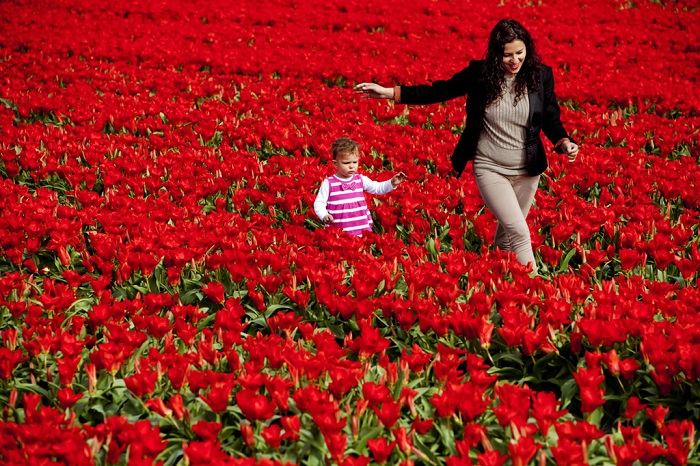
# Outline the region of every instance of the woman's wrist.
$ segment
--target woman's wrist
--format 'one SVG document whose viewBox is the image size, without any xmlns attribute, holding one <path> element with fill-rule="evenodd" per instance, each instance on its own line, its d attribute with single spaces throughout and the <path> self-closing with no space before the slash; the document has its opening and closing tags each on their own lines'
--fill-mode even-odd
<svg viewBox="0 0 700 466">
<path fill-rule="evenodd" d="M 569 138 L 567 137 L 560 139 L 554 146 L 555 151 L 561 152 L 562 150 L 562 145 L 566 142 L 571 142 Z"/>
</svg>

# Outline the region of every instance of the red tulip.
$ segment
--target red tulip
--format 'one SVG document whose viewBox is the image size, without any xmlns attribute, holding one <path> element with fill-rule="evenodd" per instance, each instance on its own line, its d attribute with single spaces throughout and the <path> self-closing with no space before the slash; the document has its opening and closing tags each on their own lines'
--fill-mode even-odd
<svg viewBox="0 0 700 466">
<path fill-rule="evenodd" d="M 421 435 L 424 435 L 429 432 L 432 428 L 435 420 L 431 418 L 422 420 L 418 418 L 415 418 L 411 425 L 412 430 L 416 432 Z"/>
<path fill-rule="evenodd" d="M 334 432 L 329 434 L 324 434 L 324 438 L 327 446 L 329 450 L 331 457 L 335 462 L 341 463 L 345 455 L 345 449 L 347 442 L 347 438 L 345 434 L 341 432 Z"/>
<path fill-rule="evenodd" d="M 644 409 L 647 416 L 661 432 L 663 430 L 665 425 L 664 420 L 667 415 L 670 409 L 661 405 L 659 405 L 652 409 L 648 408 Z"/>
<path fill-rule="evenodd" d="M 158 372 L 150 370 L 144 370 L 136 373 L 129 377 L 124 378 L 124 382 L 126 386 L 132 393 L 138 397 L 142 397 L 153 394 L 158 376 Z"/>
<path fill-rule="evenodd" d="M 536 392 L 533 397 L 533 405 L 532 414 L 536 421 L 541 433 L 546 437 L 550 428 L 553 423 L 562 416 L 566 414 L 568 410 L 558 410 L 559 401 L 553 393 L 549 392 Z"/>
<path fill-rule="evenodd" d="M 277 424 L 271 424 L 271 425 L 264 427 L 261 435 L 263 438 L 272 449 L 277 449 L 281 444 L 282 437 L 281 436 L 281 427 Z"/>
<path fill-rule="evenodd" d="M 221 283 L 217 282 L 210 282 L 202 287 L 202 291 L 205 295 L 208 298 L 212 301 L 219 304 L 223 304 L 225 299 L 224 295 L 225 291 L 224 287 Z"/>
<path fill-rule="evenodd" d="M 541 445 L 536 444 L 533 438 L 529 437 L 522 437 L 515 443 L 508 443 L 508 451 L 514 466 L 526 466 L 530 460 L 541 447 Z"/>
<path fill-rule="evenodd" d="M 403 426 L 399 428 L 394 430 L 393 433 L 396 440 L 399 448 L 402 452 L 407 453 L 411 452 L 413 449 L 413 442 L 412 433 L 408 432 Z"/>
<path fill-rule="evenodd" d="M 346 456 L 344 461 L 340 463 L 340 466 L 367 466 L 371 463 L 371 458 L 363 456 L 354 457 L 352 456 Z"/>
<path fill-rule="evenodd" d="M 664 428 L 663 433 L 667 446 L 666 458 L 673 464 L 681 466 L 688 464 L 688 457 L 691 446 L 692 447 L 695 437 L 695 427 L 693 423 L 687 420 L 679 421 L 674 420 L 668 423 Z"/>
<path fill-rule="evenodd" d="M 97 379 L 96 372 L 96 366 L 90 363 L 84 365 L 84 369 L 88 380 L 88 392 L 92 395 L 96 388 Z"/>
<path fill-rule="evenodd" d="M 624 248 L 620 249 L 619 253 L 621 265 L 622 270 L 627 271 L 631 270 L 636 267 L 644 267 L 646 260 L 646 254 L 633 249 L 628 249 Z"/>
<path fill-rule="evenodd" d="M 289 390 L 293 387 L 293 383 L 278 376 L 268 379 L 264 383 L 272 399 L 280 410 L 285 411 L 289 409 Z"/>
<path fill-rule="evenodd" d="M 477 466 L 501 466 L 505 463 L 508 458 L 508 455 L 501 454 L 501 453 L 495 450 L 491 450 L 483 453 L 477 453 Z M 516 464 L 515 462 L 512 464 Z M 510 450 L 510 443 L 509 448 Z"/>
<path fill-rule="evenodd" d="M 388 459 L 392 452 L 397 442 L 395 441 L 389 442 L 385 437 L 381 437 L 374 439 L 370 439 L 367 441 L 367 445 L 372 454 L 375 462 L 380 463 L 385 463 Z"/>
<path fill-rule="evenodd" d="M 582 445 L 564 438 L 558 440 L 558 445 L 551 448 L 552 454 L 557 464 L 564 464 L 574 466 L 583 466 L 588 464 L 587 455 L 587 446 L 585 442 Z"/>
<path fill-rule="evenodd" d="M 182 395 L 178 394 L 174 394 L 170 399 L 168 404 L 173 413 L 175 418 L 179 420 L 182 420 L 189 416 L 189 412 L 184 406 Z"/>
<path fill-rule="evenodd" d="M 246 423 L 242 423 L 240 426 L 241 436 L 248 447 L 253 448 L 255 445 L 255 436 L 253 428 L 250 424 Z"/>
<path fill-rule="evenodd" d="M 288 438 L 292 440 L 299 440 L 300 425 L 300 421 L 299 416 L 295 415 L 293 416 L 284 416 L 279 419 L 285 432 L 282 438 Z"/>
<path fill-rule="evenodd" d="M 27 359 L 27 358 L 20 349 L 12 350 L 2 347 L 0 350 L 0 379 L 9 380 L 12 378 L 12 374 L 15 368 L 21 363 Z"/>
<path fill-rule="evenodd" d="M 254 390 L 245 389 L 236 393 L 235 397 L 238 405 L 247 419 L 251 421 L 258 420 L 266 420 L 272 417 L 275 411 L 275 406 L 265 395 L 258 395 Z"/>
<path fill-rule="evenodd" d="M 362 387 L 363 397 L 369 402 L 369 406 L 374 408 L 384 402 L 393 401 L 390 395 L 390 390 L 385 386 L 376 384 L 372 382 L 365 382 Z"/>
<path fill-rule="evenodd" d="M 209 392 L 205 395 L 200 395 L 200 397 L 210 408 L 215 413 L 220 413 L 226 411 L 229 401 L 230 394 L 232 389 L 232 383 L 224 380 L 217 380 L 211 383 Z"/>
<path fill-rule="evenodd" d="M 495 392 L 500 403 L 492 410 L 502 426 L 507 426 L 514 422 L 516 426 L 522 426 L 526 424 L 528 419 L 531 403 L 531 398 L 534 392 L 527 387 L 520 387 L 515 385 L 505 384 L 500 386 L 496 385 Z"/>
<path fill-rule="evenodd" d="M 381 403 L 381 407 L 372 407 L 378 417 L 380 422 L 386 427 L 390 428 L 394 426 L 400 417 L 401 404 L 391 401 Z"/>
<path fill-rule="evenodd" d="M 555 429 L 558 436 L 574 442 L 590 444 L 593 440 L 598 439 L 604 436 L 604 433 L 598 429 L 595 425 L 591 424 L 586 421 L 574 422 L 570 421 L 566 421 L 561 423 L 555 423 Z"/>
<path fill-rule="evenodd" d="M 75 403 L 83 397 L 84 393 L 75 393 L 70 387 L 66 387 L 58 390 L 57 395 L 60 407 L 64 410 L 70 409 Z"/>
<path fill-rule="evenodd" d="M 600 384 L 606 379 L 601 374 L 599 368 L 589 369 L 583 368 L 579 368 L 577 372 L 573 373 L 574 378 L 578 384 L 582 406 L 581 408 L 584 413 L 592 413 L 597 407 L 601 406 L 606 402 L 603 398 L 604 393 L 604 389 L 601 389 Z"/>
<path fill-rule="evenodd" d="M 360 322 L 359 324 L 361 331 L 361 335 L 351 342 L 351 349 L 357 353 L 363 360 L 374 354 L 380 353 L 390 346 L 390 341 L 380 335 L 379 329 L 373 327 L 365 322 Z"/>
<path fill-rule="evenodd" d="M 401 361 L 405 363 L 408 367 L 410 371 L 417 374 L 421 372 L 425 366 L 432 358 L 432 354 L 426 352 L 418 345 L 414 344 L 414 345 L 411 349 L 411 354 L 408 354 L 405 349 L 402 350 L 402 354 Z"/>
</svg>

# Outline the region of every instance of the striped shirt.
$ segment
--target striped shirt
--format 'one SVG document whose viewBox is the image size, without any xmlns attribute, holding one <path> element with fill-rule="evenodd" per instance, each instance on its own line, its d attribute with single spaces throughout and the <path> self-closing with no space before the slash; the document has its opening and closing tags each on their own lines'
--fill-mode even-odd
<svg viewBox="0 0 700 466">
<path fill-rule="evenodd" d="M 330 214 L 334 220 L 329 226 L 340 228 L 353 235 L 361 235 L 363 231 L 371 231 L 372 219 L 365 199 L 364 192 L 381 195 L 394 190 L 390 180 L 379 182 L 374 181 L 363 175 L 356 174 L 348 179 L 343 179 L 335 175 L 325 179 L 322 183 L 314 204 L 314 209 L 318 217 L 322 220 L 326 215 Z"/>
</svg>

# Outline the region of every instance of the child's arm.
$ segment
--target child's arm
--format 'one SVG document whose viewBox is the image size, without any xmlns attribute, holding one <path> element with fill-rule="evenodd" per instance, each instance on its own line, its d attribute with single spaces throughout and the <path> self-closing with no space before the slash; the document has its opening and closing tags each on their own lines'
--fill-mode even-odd
<svg viewBox="0 0 700 466">
<path fill-rule="evenodd" d="M 362 176 L 364 191 L 374 194 L 381 195 L 393 191 L 396 187 L 407 179 L 406 175 L 401 172 L 392 177 L 392 178 L 383 182 L 377 182 L 370 179 L 363 175 Z"/>
<path fill-rule="evenodd" d="M 319 219 L 321 219 L 323 223 L 328 224 L 334 221 L 333 217 L 328 213 L 326 208 L 330 189 L 328 179 L 324 179 L 320 187 L 316 198 L 314 202 L 314 210 Z"/>
</svg>

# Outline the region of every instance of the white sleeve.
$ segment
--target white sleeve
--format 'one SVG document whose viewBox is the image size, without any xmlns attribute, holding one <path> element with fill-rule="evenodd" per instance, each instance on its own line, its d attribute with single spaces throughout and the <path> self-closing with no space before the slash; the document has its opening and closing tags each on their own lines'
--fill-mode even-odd
<svg viewBox="0 0 700 466">
<path fill-rule="evenodd" d="M 361 175 L 363 183 L 363 190 L 371 194 L 375 194 L 380 195 L 388 193 L 394 190 L 393 186 L 390 179 L 383 182 L 378 182 L 374 181 L 363 175 Z"/>
<path fill-rule="evenodd" d="M 322 220 L 328 213 L 326 208 L 330 189 L 329 182 L 327 178 L 322 181 L 318 194 L 314 202 L 314 210 L 319 219 Z"/>
</svg>

